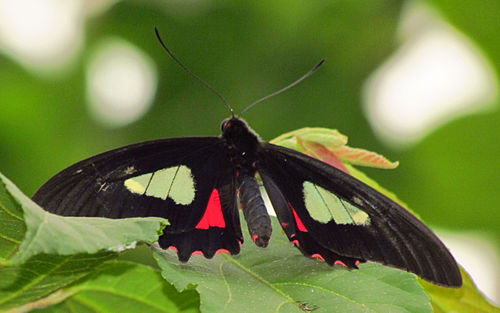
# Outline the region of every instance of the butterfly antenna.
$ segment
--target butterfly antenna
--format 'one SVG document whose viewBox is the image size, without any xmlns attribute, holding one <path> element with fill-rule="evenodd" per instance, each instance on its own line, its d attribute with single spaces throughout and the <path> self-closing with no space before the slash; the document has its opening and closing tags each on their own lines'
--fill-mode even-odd
<svg viewBox="0 0 500 313">
<path fill-rule="evenodd" d="M 172 59 L 186 72 L 190 75 L 197 79 L 199 81 L 206 87 L 215 94 L 218 98 L 222 100 L 222 101 L 230 111 L 233 117 L 234 117 L 234 111 L 230 104 L 229 103 L 224 97 L 223 95 L 216 90 L 208 83 L 193 72 L 188 68 L 179 60 L 176 57 L 170 50 L 163 41 L 161 37 L 157 28 L 155 26 L 155 33 L 159 41 L 163 48 Z"/>
<path fill-rule="evenodd" d="M 322 59 L 319 63 L 314 66 L 314 67 L 301 77 L 292 83 L 281 89 L 270 94 L 255 101 L 246 107 L 240 114 L 240 116 L 242 115 L 251 108 L 257 104 L 262 102 L 272 97 L 282 93 L 298 84 L 313 74 L 325 61 L 325 59 Z"/>
</svg>

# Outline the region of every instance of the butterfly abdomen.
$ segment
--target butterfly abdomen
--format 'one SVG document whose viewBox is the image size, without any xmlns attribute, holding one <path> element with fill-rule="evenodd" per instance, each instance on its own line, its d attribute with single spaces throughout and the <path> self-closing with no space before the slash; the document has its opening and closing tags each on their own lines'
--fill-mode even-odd
<svg viewBox="0 0 500 313">
<path fill-rule="evenodd" d="M 267 247 L 272 232 L 271 221 L 261 195 L 259 187 L 255 177 L 247 175 L 242 176 L 238 177 L 239 195 L 245 219 L 248 225 L 248 229 L 251 236 L 256 245 L 260 247 Z"/>
</svg>

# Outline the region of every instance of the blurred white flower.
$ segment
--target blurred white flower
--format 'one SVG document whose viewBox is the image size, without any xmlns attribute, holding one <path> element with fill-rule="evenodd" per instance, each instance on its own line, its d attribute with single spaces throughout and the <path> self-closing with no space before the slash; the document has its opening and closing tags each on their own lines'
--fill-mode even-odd
<svg viewBox="0 0 500 313">
<path fill-rule="evenodd" d="M 492 68 L 480 51 L 470 40 L 442 20 L 425 7 L 419 5 L 410 7 L 402 20 L 402 30 L 405 41 L 401 48 L 375 72 L 368 81 L 365 89 L 364 108 L 368 119 L 377 135 L 390 145 L 400 146 L 414 143 L 427 134 L 443 124 L 462 115 L 491 109 L 498 96 L 498 82 Z"/>
<path fill-rule="evenodd" d="M 46 72 L 64 68 L 70 62 L 75 58 L 83 43 L 83 25 L 85 17 L 84 5 L 82 0 L 0 0 L 0 51 L 12 58 L 28 69 L 38 72 Z"/>
<path fill-rule="evenodd" d="M 86 90 L 90 112 L 102 124 L 109 127 L 119 127 L 134 122 L 145 114 L 152 105 L 157 85 L 157 74 L 155 65 L 151 58 L 135 46 L 121 39 L 109 39 L 102 42 L 97 48 L 89 62 L 86 73 Z"/>
</svg>

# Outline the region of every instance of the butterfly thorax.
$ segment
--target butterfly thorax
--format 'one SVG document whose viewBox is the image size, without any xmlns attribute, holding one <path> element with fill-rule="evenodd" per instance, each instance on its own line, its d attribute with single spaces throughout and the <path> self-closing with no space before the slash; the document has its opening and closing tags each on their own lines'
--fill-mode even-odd
<svg viewBox="0 0 500 313">
<path fill-rule="evenodd" d="M 237 169 L 254 169 L 257 154 L 259 151 L 261 146 L 259 137 L 247 124 L 244 120 L 234 117 L 223 120 L 221 125 L 222 135 L 229 152 L 229 157 Z"/>
</svg>

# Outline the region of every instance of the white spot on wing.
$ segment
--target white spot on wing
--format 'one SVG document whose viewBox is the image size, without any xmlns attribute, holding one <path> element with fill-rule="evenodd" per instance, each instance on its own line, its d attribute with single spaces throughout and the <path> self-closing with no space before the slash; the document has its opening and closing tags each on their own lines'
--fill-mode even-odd
<svg viewBox="0 0 500 313">
<path fill-rule="evenodd" d="M 132 173 L 136 172 L 136 170 L 134 166 L 130 166 L 128 167 L 124 170 L 124 174 L 127 175 L 134 174 Z"/>
<path fill-rule="evenodd" d="M 360 206 L 364 205 L 363 204 L 363 201 L 359 198 L 355 196 L 354 195 L 352 199 L 354 203 Z"/>
<path fill-rule="evenodd" d="M 109 185 L 108 184 L 104 182 L 105 183 L 100 183 L 99 189 L 98 192 L 105 191 L 109 188 Z"/>
</svg>

